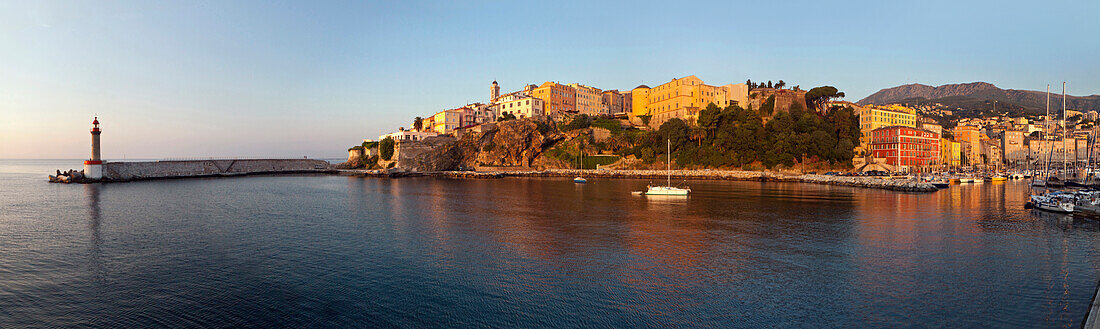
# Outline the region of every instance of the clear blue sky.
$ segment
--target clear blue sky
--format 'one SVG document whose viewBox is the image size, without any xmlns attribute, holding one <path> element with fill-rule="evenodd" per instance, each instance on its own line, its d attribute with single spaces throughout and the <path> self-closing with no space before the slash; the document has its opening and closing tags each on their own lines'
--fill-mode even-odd
<svg viewBox="0 0 1100 329">
<path fill-rule="evenodd" d="M 855 101 L 880 89 L 908 83 L 939 84 L 987 80 L 1003 88 L 1040 90 L 1067 80 L 1070 95 L 1100 94 L 1100 43 L 1097 38 L 1100 1 L 862 1 L 858 2 L 800 1 L 668 1 L 664 2 L 476 1 L 352 3 L 203 1 L 160 2 L 36 1 L 0 2 L 0 158 L 87 158 L 88 130 L 93 112 L 101 115 L 105 158 L 149 158 L 195 156 L 285 156 L 342 157 L 347 147 L 410 123 L 412 117 L 487 99 L 489 82 L 498 80 L 506 92 L 543 81 L 578 82 L 606 89 L 625 89 L 693 74 L 712 84 L 781 79 L 805 87 L 835 85 Z"/>
</svg>

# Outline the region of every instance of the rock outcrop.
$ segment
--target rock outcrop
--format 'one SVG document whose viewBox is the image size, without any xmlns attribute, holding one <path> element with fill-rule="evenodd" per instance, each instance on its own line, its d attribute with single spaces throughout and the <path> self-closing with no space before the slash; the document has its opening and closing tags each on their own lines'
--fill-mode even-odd
<svg viewBox="0 0 1100 329">
<path fill-rule="evenodd" d="M 482 166 L 523 167 L 529 167 L 535 164 L 535 159 L 542 155 L 545 149 L 563 138 L 561 134 L 549 123 L 535 120 L 510 120 L 497 123 L 497 126 L 478 135 L 467 136 L 464 140 L 465 159 L 464 164 L 469 167 Z"/>
<path fill-rule="evenodd" d="M 397 159 L 396 166 L 402 170 L 414 172 L 430 172 L 454 170 L 462 168 L 463 158 L 463 145 L 452 136 L 437 136 L 429 137 L 419 141 L 401 141 L 397 147 L 396 155 Z"/>
</svg>

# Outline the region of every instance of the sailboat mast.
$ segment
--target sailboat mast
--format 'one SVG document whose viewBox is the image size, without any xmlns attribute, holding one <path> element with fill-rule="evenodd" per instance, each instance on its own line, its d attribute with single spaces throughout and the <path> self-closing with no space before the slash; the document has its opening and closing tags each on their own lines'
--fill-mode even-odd
<svg viewBox="0 0 1100 329">
<path fill-rule="evenodd" d="M 1050 123 L 1049 100 L 1049 84 L 1047 84 L 1046 95 L 1046 115 L 1044 119 L 1044 131 L 1042 135 L 1041 141 L 1045 140 L 1050 130 Z M 1044 179 L 1049 179 L 1049 155 L 1048 160 L 1044 165 L 1043 171 Z M 1052 145 L 1050 152 L 1053 152 L 1053 140 Z"/>
<path fill-rule="evenodd" d="M 1068 136 L 1065 125 L 1067 120 L 1066 115 L 1066 111 L 1065 82 L 1063 82 L 1063 112 L 1062 123 L 1063 149 L 1062 156 L 1063 160 L 1062 163 L 1062 169 L 1063 181 L 1066 177 L 1066 172 L 1067 166 L 1066 162 L 1068 156 L 1066 146 L 1066 139 Z"/>
<path fill-rule="evenodd" d="M 667 171 L 668 169 L 667 176 L 667 186 L 671 186 L 671 168 L 670 164 L 671 160 L 670 141 L 670 138 L 667 142 L 666 146 L 667 152 L 666 150 L 667 156 Z"/>
</svg>

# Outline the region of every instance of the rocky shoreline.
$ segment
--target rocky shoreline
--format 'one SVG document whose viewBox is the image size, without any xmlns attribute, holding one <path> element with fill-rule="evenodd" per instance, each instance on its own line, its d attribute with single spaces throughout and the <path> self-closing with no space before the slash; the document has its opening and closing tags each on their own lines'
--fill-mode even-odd
<svg viewBox="0 0 1100 329">
<path fill-rule="evenodd" d="M 939 189 L 931 184 L 907 179 L 889 179 L 878 177 L 861 177 L 785 174 L 773 172 L 752 171 L 700 170 L 672 170 L 671 175 L 674 180 L 724 180 L 747 181 L 793 182 L 881 189 L 908 192 L 933 192 Z M 598 170 L 552 169 L 537 171 L 510 171 L 488 172 L 466 171 L 408 172 L 390 169 L 392 170 L 350 170 L 340 171 L 343 175 L 367 177 L 384 177 L 389 178 L 431 176 L 479 179 L 511 177 L 571 177 L 582 176 L 587 178 L 638 179 L 664 179 L 671 173 L 665 170 Z"/>
</svg>

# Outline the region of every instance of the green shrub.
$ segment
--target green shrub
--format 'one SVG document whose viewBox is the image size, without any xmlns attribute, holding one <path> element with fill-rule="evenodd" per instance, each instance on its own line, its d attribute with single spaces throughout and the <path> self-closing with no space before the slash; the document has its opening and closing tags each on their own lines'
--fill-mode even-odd
<svg viewBox="0 0 1100 329">
<path fill-rule="evenodd" d="M 537 129 L 540 133 L 544 135 L 548 133 L 550 129 L 550 126 L 544 122 L 540 121 L 536 121 Z"/>
<path fill-rule="evenodd" d="M 585 156 L 583 160 L 583 169 L 596 169 L 598 165 L 608 165 L 617 161 L 622 157 L 616 156 L 599 155 L 597 156 Z"/>
<path fill-rule="evenodd" d="M 379 144 L 379 150 L 381 158 L 388 161 L 392 158 L 394 151 L 395 142 L 392 138 L 387 137 L 387 138 L 382 140 Z"/>
<path fill-rule="evenodd" d="M 581 115 L 574 116 L 572 121 L 568 124 L 563 127 L 563 131 L 568 131 L 578 129 L 588 128 L 591 124 L 591 119 L 588 115 L 584 114 L 579 114 Z"/>
<path fill-rule="evenodd" d="M 623 131 L 622 126 L 618 120 L 603 118 L 598 118 L 592 122 L 591 126 L 602 128 L 609 130 L 613 135 L 618 135 Z"/>
</svg>

